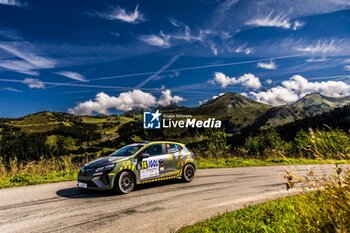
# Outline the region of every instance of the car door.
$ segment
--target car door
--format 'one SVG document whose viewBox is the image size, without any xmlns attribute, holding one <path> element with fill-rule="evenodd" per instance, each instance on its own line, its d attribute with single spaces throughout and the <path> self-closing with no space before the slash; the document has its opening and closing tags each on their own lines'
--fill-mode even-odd
<svg viewBox="0 0 350 233">
<path fill-rule="evenodd" d="M 166 159 L 164 144 L 162 143 L 158 143 L 160 144 L 154 144 L 150 145 L 141 152 L 141 154 L 143 153 L 147 153 L 151 156 L 148 158 L 142 159 L 139 172 L 140 172 L 140 180 L 142 181 L 150 179 L 152 179 L 164 176 L 166 172 L 165 173 L 164 166 L 165 168 L 164 163 Z"/>
<path fill-rule="evenodd" d="M 175 143 L 166 143 L 165 146 L 166 151 L 166 155 L 167 159 L 165 161 L 165 168 L 166 172 L 173 172 L 173 171 L 181 169 L 181 166 L 179 166 L 179 162 L 181 158 L 180 150 L 181 152 L 181 146 Z"/>
</svg>

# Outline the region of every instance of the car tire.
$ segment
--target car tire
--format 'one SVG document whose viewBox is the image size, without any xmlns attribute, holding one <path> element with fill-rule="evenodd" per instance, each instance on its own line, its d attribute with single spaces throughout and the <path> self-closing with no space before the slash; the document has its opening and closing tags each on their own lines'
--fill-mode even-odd
<svg viewBox="0 0 350 233">
<path fill-rule="evenodd" d="M 186 164 L 183 169 L 182 173 L 182 177 L 181 178 L 183 182 L 191 182 L 193 180 L 195 173 L 195 167 L 191 164 Z"/>
<path fill-rule="evenodd" d="M 121 171 L 116 178 L 114 187 L 115 191 L 119 194 L 126 194 L 130 192 L 134 189 L 135 185 L 135 179 L 133 175 L 130 171 Z"/>
</svg>

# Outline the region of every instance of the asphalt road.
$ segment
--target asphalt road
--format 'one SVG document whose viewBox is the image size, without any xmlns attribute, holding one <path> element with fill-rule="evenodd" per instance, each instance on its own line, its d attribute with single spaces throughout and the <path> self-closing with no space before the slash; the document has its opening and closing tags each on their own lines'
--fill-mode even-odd
<svg viewBox="0 0 350 233">
<path fill-rule="evenodd" d="M 302 166 L 286 166 L 210 169 L 198 170 L 195 179 L 190 183 L 182 183 L 178 181 L 171 181 L 139 186 L 136 190 L 127 195 L 115 195 L 110 192 L 81 192 L 76 186 L 76 182 L 66 182 L 31 186 L 0 190 L 0 232 L 132 232 L 173 232 L 185 225 L 190 225 L 221 213 L 241 208 L 253 203 L 256 203 L 294 193 L 298 190 L 287 191 L 283 176 L 286 169 L 293 170 L 300 174 L 305 174 L 312 167 L 317 174 L 330 172 L 335 165 L 304 165 Z"/>
</svg>

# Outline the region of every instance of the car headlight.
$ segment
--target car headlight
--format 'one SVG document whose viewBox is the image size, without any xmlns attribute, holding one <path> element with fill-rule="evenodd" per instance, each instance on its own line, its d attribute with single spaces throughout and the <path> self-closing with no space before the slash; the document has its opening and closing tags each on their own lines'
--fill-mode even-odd
<svg viewBox="0 0 350 233">
<path fill-rule="evenodd" d="M 103 167 L 100 167 L 95 169 L 95 173 L 100 172 L 101 172 L 113 169 L 115 166 L 115 164 L 111 164 Z"/>
</svg>

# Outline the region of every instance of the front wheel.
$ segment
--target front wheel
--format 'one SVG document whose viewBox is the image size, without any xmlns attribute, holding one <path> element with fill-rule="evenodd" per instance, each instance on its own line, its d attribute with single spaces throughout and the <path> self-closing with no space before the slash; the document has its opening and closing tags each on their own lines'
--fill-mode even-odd
<svg viewBox="0 0 350 233">
<path fill-rule="evenodd" d="M 126 194 L 132 191 L 135 185 L 135 180 L 133 174 L 130 174 L 132 173 L 128 171 L 124 171 L 120 173 L 119 173 L 117 177 L 116 178 L 115 185 L 114 189 L 115 189 L 117 193 L 122 194 Z"/>
<path fill-rule="evenodd" d="M 193 180 L 195 172 L 195 169 L 193 165 L 191 164 L 186 164 L 184 168 L 183 167 L 182 177 L 182 181 L 185 182 L 191 182 Z"/>
</svg>

